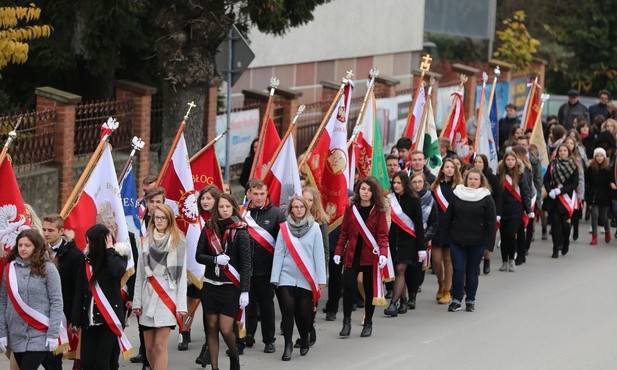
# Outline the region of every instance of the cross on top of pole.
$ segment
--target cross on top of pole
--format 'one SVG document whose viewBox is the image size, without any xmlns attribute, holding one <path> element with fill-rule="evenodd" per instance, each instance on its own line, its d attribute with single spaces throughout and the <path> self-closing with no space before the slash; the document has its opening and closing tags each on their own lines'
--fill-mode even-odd
<svg viewBox="0 0 617 370">
<path fill-rule="evenodd" d="M 196 103 L 195 105 L 194 101 L 192 101 L 186 104 L 189 106 L 189 107 L 184 117 L 185 122 L 187 119 L 188 121 L 189 114 L 192 108 L 196 107 Z"/>
<path fill-rule="evenodd" d="M 428 54 L 427 54 L 422 57 L 422 61 L 420 65 L 420 69 L 424 72 L 426 72 L 430 70 L 432 59 L 430 55 Z"/>
</svg>

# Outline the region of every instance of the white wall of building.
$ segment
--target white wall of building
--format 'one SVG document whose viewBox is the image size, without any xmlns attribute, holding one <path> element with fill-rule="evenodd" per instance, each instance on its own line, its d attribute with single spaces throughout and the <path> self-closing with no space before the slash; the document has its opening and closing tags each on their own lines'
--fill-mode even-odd
<svg viewBox="0 0 617 370">
<path fill-rule="evenodd" d="M 256 56 L 250 68 L 302 63 L 396 53 L 422 50 L 424 19 L 424 0 L 331 0 L 333 1 L 317 7 L 314 12 L 314 20 L 303 26 L 291 29 L 283 36 L 268 35 L 261 33 L 255 28 L 251 30 L 248 36 L 253 50 Z"/>
</svg>

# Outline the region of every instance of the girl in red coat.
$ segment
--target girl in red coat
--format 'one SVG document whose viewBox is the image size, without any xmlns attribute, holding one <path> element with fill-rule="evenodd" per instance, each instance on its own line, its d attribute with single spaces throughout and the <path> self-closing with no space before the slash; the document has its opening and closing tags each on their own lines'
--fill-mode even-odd
<svg viewBox="0 0 617 370">
<path fill-rule="evenodd" d="M 343 263 L 343 285 L 344 289 L 343 300 L 344 316 L 343 327 L 339 335 L 343 337 L 349 337 L 351 329 L 351 314 L 354 301 L 358 273 L 363 272 L 363 284 L 365 295 L 365 313 L 364 326 L 361 333 L 362 338 L 372 335 L 372 319 L 375 308 L 373 300 L 373 281 L 375 267 L 382 268 L 387 264 L 388 242 L 388 228 L 386 220 L 386 201 L 383 190 L 378 181 L 373 177 L 368 177 L 356 183 L 355 193 L 346 209 L 342 222 L 340 235 L 333 260 L 337 264 Z"/>
</svg>

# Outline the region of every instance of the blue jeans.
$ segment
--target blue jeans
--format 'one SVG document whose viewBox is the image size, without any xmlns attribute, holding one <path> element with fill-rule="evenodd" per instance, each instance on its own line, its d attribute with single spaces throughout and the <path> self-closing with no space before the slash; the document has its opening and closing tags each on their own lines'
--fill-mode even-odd
<svg viewBox="0 0 617 370">
<path fill-rule="evenodd" d="M 453 268 L 452 289 L 453 302 L 461 304 L 463 297 L 463 293 L 465 293 L 467 303 L 475 303 L 476 293 L 478 288 L 480 264 L 485 248 L 484 246 L 463 246 L 452 243 L 450 249 Z"/>
</svg>

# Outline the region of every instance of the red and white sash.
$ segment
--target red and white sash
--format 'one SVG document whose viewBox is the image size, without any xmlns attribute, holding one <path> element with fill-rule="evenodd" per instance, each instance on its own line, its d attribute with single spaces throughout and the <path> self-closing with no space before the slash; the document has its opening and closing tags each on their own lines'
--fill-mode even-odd
<svg viewBox="0 0 617 370">
<path fill-rule="evenodd" d="M 165 305 L 171 311 L 174 316 L 180 328 L 182 325 L 182 321 L 179 317 L 177 313 L 176 304 L 172 297 L 167 293 L 160 282 L 156 276 L 152 275 L 153 276 L 148 276 L 148 280 L 152 286 L 154 290 L 161 300 Z"/>
<path fill-rule="evenodd" d="M 531 200 L 531 211 L 534 212 L 535 212 L 535 208 L 537 196 L 537 194 L 533 196 Z M 530 221 L 530 220 L 529 216 L 525 213 L 524 212 L 522 220 L 525 227 L 527 227 L 527 226 Z"/>
<path fill-rule="evenodd" d="M 415 227 L 413 222 L 408 215 L 404 213 L 396 196 L 393 192 L 388 195 L 391 205 L 391 217 L 392 221 L 398 225 L 402 229 L 413 237 L 416 238 Z"/>
<path fill-rule="evenodd" d="M 49 318 L 26 304 L 19 294 L 18 287 L 17 278 L 14 265 L 16 261 L 13 261 L 6 265 L 5 274 L 7 294 L 15 310 L 18 314 L 28 325 L 41 332 L 46 333 L 49 328 Z M 67 351 L 69 348 L 69 343 L 67 330 L 65 324 L 64 326 L 61 321 L 60 326 L 58 341 L 59 346 L 55 353 L 61 353 Z"/>
<path fill-rule="evenodd" d="M 274 252 L 275 241 L 274 237 L 263 228 L 257 224 L 251 215 L 249 210 L 243 214 L 248 226 L 248 231 L 251 237 L 260 245 L 270 253 L 273 254 Z"/>
<path fill-rule="evenodd" d="M 305 251 L 298 238 L 292 235 L 289 229 L 287 221 L 280 224 L 280 230 L 291 256 L 301 272 L 308 282 L 312 292 L 313 298 L 313 304 L 316 305 L 322 293 L 318 283 L 313 261 L 310 260 Z"/>
<path fill-rule="evenodd" d="M 441 187 L 441 183 L 440 185 L 436 187 L 436 188 L 433 192 L 434 197 L 438 204 L 442 212 L 444 213 L 446 212 L 448 207 L 449 207 L 449 203 L 442 191 Z"/>
<path fill-rule="evenodd" d="M 101 288 L 97 281 L 94 285 L 90 285 L 91 292 L 95 302 L 105 321 L 112 332 L 117 336 L 124 359 L 129 358 L 132 354 L 132 346 L 123 330 L 121 322 Z M 92 267 L 89 263 L 85 262 L 85 269 L 88 282 L 90 282 L 92 278 Z"/>
<path fill-rule="evenodd" d="M 571 198 L 568 194 L 562 193 L 558 195 L 558 198 L 568 213 L 569 217 L 573 217 L 572 216 L 576 208 L 577 198 L 577 194 L 575 190 L 572 197 Z"/>
<path fill-rule="evenodd" d="M 523 203 L 520 191 L 520 187 L 518 185 L 514 188 L 513 181 L 511 177 L 511 176 L 506 174 L 505 179 L 505 187 L 508 191 L 518 202 L 522 204 Z"/>
<path fill-rule="evenodd" d="M 379 263 L 378 263 L 380 254 L 379 247 L 376 240 L 369 230 L 366 224 L 362 218 L 355 204 L 352 208 L 352 215 L 361 236 L 366 244 L 372 248 L 374 256 L 373 267 L 373 298 L 372 303 L 375 305 L 386 305 L 387 303 L 384 292 L 383 285 L 383 278 L 384 280 L 382 269 L 378 268 Z M 388 259 L 391 260 L 390 252 L 388 247 Z M 393 272 L 390 276 L 394 276 Z"/>
</svg>

